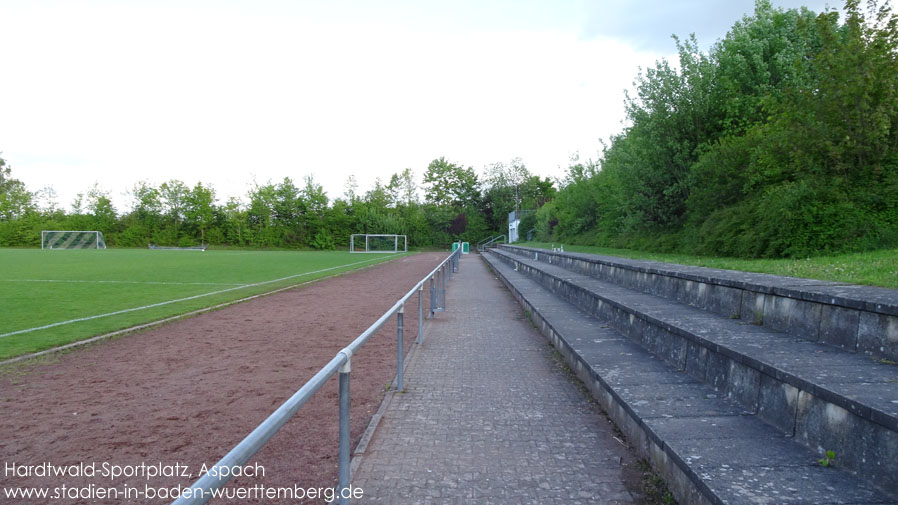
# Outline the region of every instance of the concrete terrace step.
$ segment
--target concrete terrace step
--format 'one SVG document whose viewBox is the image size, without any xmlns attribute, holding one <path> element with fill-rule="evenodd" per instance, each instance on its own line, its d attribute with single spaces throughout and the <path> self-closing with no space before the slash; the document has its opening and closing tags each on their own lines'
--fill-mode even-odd
<svg viewBox="0 0 898 505">
<path fill-rule="evenodd" d="M 746 320 L 809 340 L 827 343 L 898 363 L 898 291 L 883 288 L 743 272 L 577 253 L 558 252 L 503 245 L 502 250 L 563 266 L 568 269 L 638 291 L 657 295 L 710 311 L 720 315 Z"/>
<path fill-rule="evenodd" d="M 703 465 L 712 464 L 718 473 L 746 466 L 745 461 L 777 462 L 779 450 L 767 451 L 787 441 L 797 459 L 781 461 L 787 468 L 829 472 L 815 463 L 824 450 L 835 450 L 839 467 L 864 477 L 868 485 L 888 490 L 894 501 L 898 487 L 898 403 L 898 367 L 879 364 L 868 357 L 718 315 L 698 308 L 611 284 L 524 256 L 498 251 L 486 256 L 514 291 L 525 285 L 528 293 L 517 295 L 546 321 L 559 349 L 568 346 L 572 362 L 579 362 L 577 373 L 590 375 L 598 396 L 605 394 L 606 408 L 623 405 L 615 418 L 633 419 L 660 452 L 679 464 L 683 475 L 698 483 L 694 489 L 711 488 L 699 474 L 721 479 L 723 474 L 707 473 Z M 707 423 L 726 427 L 727 432 L 739 435 L 727 439 L 726 451 L 704 456 L 697 466 L 688 464 L 685 455 L 702 448 L 700 433 L 716 433 L 718 429 L 707 430 Z M 773 491 L 786 492 L 790 482 L 804 482 L 805 475 L 776 471 L 764 478 L 786 479 L 771 485 Z M 817 483 L 823 490 L 837 473 L 823 473 Z M 608 323 L 585 319 L 580 309 Z M 742 432 L 750 434 L 765 434 L 763 444 Z M 684 404 L 657 400 L 661 398 L 687 399 Z M 668 415 L 680 420 L 685 408 L 688 420 L 666 421 Z M 810 447 L 794 453 L 798 441 Z M 580 308 L 575 309 L 558 297 L 564 297 Z M 714 411 L 725 403 L 732 410 Z M 759 463 L 746 467 L 757 468 L 770 465 Z M 850 499 L 863 504 L 858 495 Z M 692 419 L 699 412 L 703 420 Z"/>
<path fill-rule="evenodd" d="M 879 362 L 865 355 L 845 351 L 837 347 L 803 339 L 797 335 L 779 332 L 738 319 L 721 317 L 707 311 L 661 297 L 638 292 L 567 270 L 562 267 L 499 251 L 494 252 L 502 258 L 522 265 L 528 274 L 537 276 L 555 292 L 582 305 L 588 312 L 609 316 L 616 326 L 638 340 L 649 338 L 647 344 L 690 373 L 720 364 L 718 354 L 756 370 L 761 373 L 830 402 L 894 431 L 898 431 L 898 367 Z M 743 391 L 738 383 L 729 393 L 743 399 L 751 408 L 757 408 L 755 391 Z M 683 338 L 686 342 L 644 334 L 645 323 Z M 715 386 L 725 386 L 726 375 L 699 373 Z M 699 344 L 715 354 L 688 356 L 690 343 Z M 789 434 L 794 427 L 793 419 L 785 419 L 776 424 Z"/>
</svg>

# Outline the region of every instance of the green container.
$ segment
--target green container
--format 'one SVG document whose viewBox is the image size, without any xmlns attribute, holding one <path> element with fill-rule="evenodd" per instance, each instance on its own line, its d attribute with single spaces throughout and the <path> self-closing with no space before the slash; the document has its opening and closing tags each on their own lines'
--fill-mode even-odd
<svg viewBox="0 0 898 505">
<path fill-rule="evenodd" d="M 470 250 L 470 247 L 469 242 L 462 242 L 461 244 L 462 250 L 462 254 L 469 254 Z"/>
<path fill-rule="evenodd" d="M 453 242 L 452 245 L 452 252 L 454 252 L 459 248 L 460 244 L 459 242 Z"/>
</svg>

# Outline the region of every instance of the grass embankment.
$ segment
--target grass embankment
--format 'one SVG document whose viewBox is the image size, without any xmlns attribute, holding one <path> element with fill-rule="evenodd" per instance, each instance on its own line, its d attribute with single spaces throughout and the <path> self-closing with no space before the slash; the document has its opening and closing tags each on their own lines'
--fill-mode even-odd
<svg viewBox="0 0 898 505">
<path fill-rule="evenodd" d="M 842 282 L 846 283 L 879 286 L 898 290 L 898 249 L 798 259 L 746 259 L 711 257 L 666 253 L 655 253 L 633 250 L 563 244 L 564 251 L 577 252 L 665 262 L 714 268 L 764 273 L 786 276 Z M 562 245 L 540 242 L 526 242 L 515 245 L 550 249 Z"/>
<path fill-rule="evenodd" d="M 403 254 L 374 255 L 343 252 L 252 251 L 180 251 L 131 249 L 46 251 L 29 249 L 0 249 L 0 307 L 4 308 L 0 321 L 0 360 L 45 349 L 252 296 L 397 258 Z"/>
</svg>

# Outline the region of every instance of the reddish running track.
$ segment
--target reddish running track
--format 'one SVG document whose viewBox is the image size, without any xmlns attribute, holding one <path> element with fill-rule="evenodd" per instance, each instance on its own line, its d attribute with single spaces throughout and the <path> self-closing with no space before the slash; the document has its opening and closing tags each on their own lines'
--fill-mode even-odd
<svg viewBox="0 0 898 505">
<path fill-rule="evenodd" d="M 415 255 L 190 318 L 57 356 L 46 362 L 0 368 L 0 459 L 4 466 L 0 475 L 0 503 L 167 503 L 172 500 L 146 498 L 146 492 L 179 486 L 189 487 L 203 466 L 215 463 L 343 348 L 377 319 L 445 257 L 445 252 Z M 235 478 L 228 487 L 246 489 L 247 497 L 234 503 L 319 503 L 323 500 L 257 499 L 266 488 L 323 488 L 335 485 L 337 470 L 337 385 L 335 376 L 252 460 L 265 474 Z M 394 318 L 352 358 L 352 447 L 356 445 L 396 371 L 396 327 Z M 44 489 L 70 496 L 74 488 L 83 498 L 13 500 L 3 494 L 12 490 Z M 406 305 L 406 342 L 410 347 L 416 333 L 417 296 Z M 94 476 L 35 477 L 45 466 L 86 465 L 67 470 Z M 131 493 L 131 499 L 95 498 L 103 493 L 103 487 Z M 107 477 L 111 471 L 136 472 L 132 477 Z M 157 471 L 182 473 L 193 475 L 154 476 Z"/>
</svg>

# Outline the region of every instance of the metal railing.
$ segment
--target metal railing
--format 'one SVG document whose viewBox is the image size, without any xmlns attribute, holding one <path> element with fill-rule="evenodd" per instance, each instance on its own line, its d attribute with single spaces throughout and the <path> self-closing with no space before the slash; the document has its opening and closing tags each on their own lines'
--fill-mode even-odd
<svg viewBox="0 0 898 505">
<path fill-rule="evenodd" d="M 338 488 L 335 494 L 338 504 L 345 505 L 349 503 L 350 465 L 350 421 L 349 417 L 351 360 L 354 353 L 396 313 L 397 319 L 397 365 L 396 390 L 403 391 L 404 355 L 403 351 L 404 305 L 416 292 L 418 296 L 418 327 L 417 344 L 423 343 L 423 291 L 426 281 L 430 281 L 430 306 L 431 318 L 437 312 L 445 310 L 445 297 L 446 283 L 458 270 L 461 247 L 451 254 L 375 322 L 351 343 L 343 349 L 273 413 L 213 466 L 217 469 L 230 470 L 245 465 L 312 396 L 335 374 L 339 373 L 339 469 Z M 213 498 L 213 492 L 225 486 L 235 471 L 220 471 L 214 476 L 207 473 L 182 492 L 171 505 L 204 504 Z"/>
<path fill-rule="evenodd" d="M 503 243 L 503 244 L 507 242 L 507 237 L 504 233 L 496 236 L 486 238 L 480 241 L 477 245 L 477 250 L 482 253 L 486 248 L 494 244 L 499 243 Z"/>
</svg>

